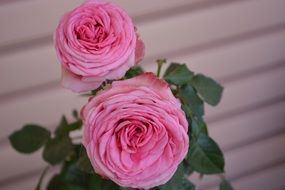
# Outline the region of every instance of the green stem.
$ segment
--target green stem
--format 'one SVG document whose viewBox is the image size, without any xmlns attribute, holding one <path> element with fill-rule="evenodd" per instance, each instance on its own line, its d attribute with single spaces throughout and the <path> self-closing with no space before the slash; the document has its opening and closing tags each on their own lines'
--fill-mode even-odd
<svg viewBox="0 0 285 190">
<path fill-rule="evenodd" d="M 156 74 L 158 78 L 160 77 L 160 73 L 161 71 L 162 65 L 166 63 L 166 59 L 159 59 L 156 61 L 158 66 L 157 73 L 158 74 Z"/>
<path fill-rule="evenodd" d="M 43 179 L 50 167 L 48 166 L 46 167 L 45 168 L 42 173 L 40 177 L 39 181 L 35 190 L 40 190 L 41 188 L 41 186 Z"/>
</svg>

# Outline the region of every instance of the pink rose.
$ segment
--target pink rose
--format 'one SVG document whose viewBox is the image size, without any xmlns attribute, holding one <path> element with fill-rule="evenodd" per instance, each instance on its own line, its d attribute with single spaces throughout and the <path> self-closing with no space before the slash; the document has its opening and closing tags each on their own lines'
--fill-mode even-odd
<svg viewBox="0 0 285 190">
<path fill-rule="evenodd" d="M 57 54 L 62 66 L 62 85 L 67 88 L 75 92 L 82 92 L 95 89 L 100 86 L 103 81 L 121 78 L 129 68 L 133 66 L 144 57 L 144 45 L 135 32 L 135 28 L 131 19 L 125 11 L 112 3 L 108 3 L 103 0 L 88 0 L 77 8 L 70 12 L 64 15 L 59 24 L 55 33 L 55 45 Z"/>
<path fill-rule="evenodd" d="M 184 113 L 181 109 L 181 104 L 173 95 L 168 85 L 165 81 L 157 79 L 152 73 L 146 73 L 128 80 L 113 82 L 109 88 L 101 92 L 95 97 L 90 99 L 88 103 L 81 109 L 81 115 L 84 125 L 83 143 L 96 173 L 110 179 L 120 185 L 125 187 L 140 188 L 151 188 L 166 183 L 174 174 L 179 164 L 185 158 L 189 145 L 189 141 L 187 133 L 188 128 L 188 124 Z"/>
</svg>

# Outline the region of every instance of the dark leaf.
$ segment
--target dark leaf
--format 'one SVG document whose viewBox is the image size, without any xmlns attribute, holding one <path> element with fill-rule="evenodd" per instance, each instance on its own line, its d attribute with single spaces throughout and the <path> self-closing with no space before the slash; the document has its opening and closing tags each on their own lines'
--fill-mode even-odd
<svg viewBox="0 0 285 190">
<path fill-rule="evenodd" d="M 208 135 L 208 132 L 206 123 L 202 120 L 198 118 L 192 117 L 191 122 L 191 135 L 195 137 L 193 138 L 198 138 L 199 136 L 199 135 L 203 134 Z"/>
<path fill-rule="evenodd" d="M 87 173 L 94 173 L 94 171 L 90 161 L 86 152 L 85 148 L 83 146 L 82 149 L 79 151 L 81 151 L 80 156 L 76 164 L 77 164 L 77 167 L 81 170 Z"/>
<path fill-rule="evenodd" d="M 59 174 L 55 175 L 49 182 L 47 188 L 47 190 L 86 190 L 86 189 L 82 187 L 75 184 L 71 184 L 65 181 L 63 176 Z"/>
<path fill-rule="evenodd" d="M 65 130 L 68 128 L 68 122 L 65 116 L 62 116 L 60 123 L 57 127 L 55 131 L 56 136 L 61 136 L 66 134 Z"/>
<path fill-rule="evenodd" d="M 201 134 L 196 141 L 193 142 L 188 153 L 187 160 L 193 170 L 203 174 L 210 174 L 223 173 L 224 171 L 224 158 L 222 153 L 219 147 L 218 146 L 211 138 L 204 134 Z"/>
<path fill-rule="evenodd" d="M 64 136 L 68 136 L 69 132 L 72 131 L 80 129 L 82 126 L 82 121 L 80 120 L 78 120 L 74 122 L 69 124 L 66 119 L 64 115 L 61 120 L 60 124 L 56 129 L 55 133 L 57 137 Z"/>
<path fill-rule="evenodd" d="M 69 167 L 66 169 L 64 177 L 64 180 L 70 184 L 81 186 L 85 186 L 88 182 L 89 175 L 81 170 L 77 167 L 76 163 L 69 164 Z"/>
<path fill-rule="evenodd" d="M 41 148 L 47 141 L 50 137 L 50 132 L 46 129 L 40 126 L 36 125 L 26 125 L 26 126 L 10 135 L 9 138 L 10 142 L 14 149 L 22 153 L 31 153 Z"/>
<path fill-rule="evenodd" d="M 182 188 L 181 186 L 180 190 L 196 190 L 196 188 L 194 184 L 187 179 L 185 177 L 182 182 Z"/>
<path fill-rule="evenodd" d="M 192 78 L 191 83 L 194 87 L 207 103 L 214 106 L 218 104 L 220 102 L 222 95 L 223 91 L 223 87 L 218 83 L 212 79 L 201 74 L 197 74 L 199 75 L 196 75 Z"/>
<path fill-rule="evenodd" d="M 82 121 L 80 120 L 78 120 L 74 122 L 69 124 L 68 128 L 68 132 L 76 130 L 81 129 L 82 125 Z"/>
<path fill-rule="evenodd" d="M 75 119 L 79 119 L 79 115 L 77 110 L 74 109 L 72 112 L 72 114 Z"/>
<path fill-rule="evenodd" d="M 127 79 L 132 78 L 141 74 L 144 72 L 142 68 L 138 66 L 136 67 L 130 68 L 125 75 L 125 76 Z"/>
<path fill-rule="evenodd" d="M 190 81 L 193 76 L 194 75 L 192 71 L 189 70 L 185 64 L 171 63 L 171 64 L 167 69 L 164 75 L 164 79 L 168 82 L 172 84 L 178 85 L 182 85 L 185 84 Z"/>
<path fill-rule="evenodd" d="M 120 190 L 121 189 L 120 186 L 113 182 L 114 181 L 106 180 L 104 179 L 102 184 L 101 189 L 108 190 Z"/>
<path fill-rule="evenodd" d="M 46 161 L 52 165 L 54 165 L 61 162 L 72 152 L 73 148 L 73 146 L 71 140 L 68 136 L 64 136 L 62 137 L 55 137 L 54 139 L 50 139 L 45 146 L 43 153 L 43 157 L 45 161 Z"/>
<path fill-rule="evenodd" d="M 186 115 L 191 117 L 193 116 L 202 117 L 204 114 L 204 104 L 202 100 L 199 97 L 191 85 L 188 84 L 183 86 L 179 89 L 179 91 L 177 95 L 182 101 L 183 105 L 182 107 L 186 114 Z"/>
<path fill-rule="evenodd" d="M 89 181 L 89 185 L 88 190 L 93 190 L 97 189 L 100 190 L 98 189 L 107 190 L 119 190 L 121 189 L 120 186 L 119 186 L 113 182 L 109 180 L 104 179 L 100 176 L 96 174 L 94 174 L 90 177 Z"/>
<path fill-rule="evenodd" d="M 177 170 L 172 178 L 165 184 L 159 187 L 160 190 L 195 190 L 195 186 L 187 179 L 184 173 L 184 169 L 185 171 L 183 164 L 180 164 Z"/>
<path fill-rule="evenodd" d="M 60 189 L 58 190 L 86 190 L 86 188 L 76 185 L 72 184 L 65 183 L 63 187 Z"/>
<path fill-rule="evenodd" d="M 179 165 L 179 166 L 174 175 L 167 183 L 161 186 L 160 187 L 161 190 L 179 190 L 181 188 L 182 184 L 182 182 L 181 184 L 183 177 L 184 179 L 184 170 L 182 165 Z"/>
<path fill-rule="evenodd" d="M 70 184 L 69 183 L 65 185 L 63 190 L 88 190 L 85 188 L 77 185 L 71 184 Z"/>
<path fill-rule="evenodd" d="M 47 190 L 58 190 L 62 188 L 65 184 L 61 175 L 57 174 L 58 175 L 53 176 L 49 182 L 47 188 Z"/>
<path fill-rule="evenodd" d="M 225 180 L 223 180 L 220 184 L 220 190 L 233 190 L 233 188 L 229 182 Z"/>
<path fill-rule="evenodd" d="M 103 182 L 103 178 L 100 176 L 94 173 L 94 174 L 90 176 L 89 181 L 89 183 L 88 190 L 101 189 L 101 186 Z"/>
<path fill-rule="evenodd" d="M 190 166 L 187 160 L 184 159 L 182 163 L 183 164 L 184 174 L 188 176 L 189 176 L 194 172 L 192 168 Z"/>
</svg>

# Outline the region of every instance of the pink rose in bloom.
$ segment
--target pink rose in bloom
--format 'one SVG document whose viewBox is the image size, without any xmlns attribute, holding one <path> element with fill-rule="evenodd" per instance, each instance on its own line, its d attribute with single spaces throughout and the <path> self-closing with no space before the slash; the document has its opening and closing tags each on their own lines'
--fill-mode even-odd
<svg viewBox="0 0 285 190">
<path fill-rule="evenodd" d="M 181 109 L 181 105 L 178 99 L 174 97 L 166 82 L 157 78 L 151 73 L 146 73 L 137 77 L 127 80 L 113 82 L 112 85 L 105 90 L 100 92 L 96 97 L 91 98 L 87 104 L 81 109 L 81 115 L 84 125 L 83 143 L 87 151 L 88 156 L 96 172 L 102 176 L 110 179 L 121 186 L 127 187 L 148 189 L 165 183 L 172 177 L 180 163 L 186 155 L 189 145 L 189 141 L 187 133 L 188 129 L 188 125 L 185 114 Z"/>
<path fill-rule="evenodd" d="M 107 79 L 117 79 L 123 76 L 130 67 L 134 66 L 137 62 L 141 61 L 144 55 L 144 45 L 136 33 L 135 28 L 131 19 L 125 11 L 119 7 L 111 3 L 106 2 L 102 0 L 88 0 L 77 8 L 70 12 L 64 15 L 59 24 L 55 33 L 55 45 L 57 54 L 62 66 L 62 85 L 67 88 L 75 92 L 82 92 L 95 89 L 101 85 L 101 83 Z"/>
</svg>

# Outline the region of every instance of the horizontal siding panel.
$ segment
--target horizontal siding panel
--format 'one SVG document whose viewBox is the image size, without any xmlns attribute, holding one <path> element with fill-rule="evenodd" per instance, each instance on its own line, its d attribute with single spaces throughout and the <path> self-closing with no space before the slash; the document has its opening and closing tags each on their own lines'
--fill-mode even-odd
<svg viewBox="0 0 285 190">
<path fill-rule="evenodd" d="M 190 51 L 188 55 L 172 57 L 169 59 L 178 62 L 187 63 L 191 70 L 205 74 L 214 78 L 223 79 L 228 78 L 252 71 L 256 70 L 259 68 L 266 67 L 284 60 L 285 65 L 285 30 L 280 30 L 282 31 L 272 33 L 267 35 L 263 35 L 258 37 L 224 46 L 219 47 L 204 51 L 193 54 L 192 55 Z"/>
<path fill-rule="evenodd" d="M 246 30 L 258 29 L 273 24 L 284 22 L 284 13 L 283 9 L 285 2 L 281 0 L 247 0 L 230 4 L 226 6 L 222 6 L 208 10 L 174 15 L 170 18 L 166 17 L 156 20 L 149 20 L 152 22 L 138 23 L 138 27 L 149 48 L 148 53 L 153 56 L 158 53 L 163 54 L 167 49 L 171 43 L 173 47 L 195 45 L 206 42 L 211 38 L 220 39 L 221 37 L 234 35 Z M 64 10 L 68 10 L 78 4 L 78 0 L 68 1 L 33 1 L 19 4 L 2 6 L 0 12 L 1 23 L 6 24 L 1 31 L 1 39 L 0 43 L 2 47 L 10 43 L 15 43 L 19 41 L 24 41 L 29 39 L 33 39 L 52 34 L 58 22 L 59 18 L 64 12 Z M 138 6 L 134 3 L 129 7 L 135 10 L 138 7 L 152 7 L 152 4 L 150 3 L 145 6 Z M 162 2 L 169 7 L 175 7 L 176 1 Z M 159 44 L 159 47 L 153 47 L 153 36 L 157 37 L 156 38 L 155 44 Z M 179 36 L 173 43 L 168 41 L 179 34 Z M 180 1 L 179 6 L 184 5 L 186 1 Z M 8 22 L 5 21 L 6 18 L 15 19 Z M 146 15 L 150 12 L 142 11 Z M 211 31 L 211 35 L 208 35 L 208 31 Z M 162 3 L 155 3 L 160 6 Z M 125 3 L 127 7 L 130 3 Z M 198 37 L 203 35 L 203 39 Z M 17 13 L 17 17 L 13 16 Z M 157 5 L 152 8 L 157 8 Z M 163 35 L 160 34 L 163 30 Z M 36 18 L 34 15 L 38 15 Z"/>
<path fill-rule="evenodd" d="M 237 180 L 232 181 L 231 183 L 236 190 L 283 190 L 285 186 L 284 175 L 285 167 L 285 163 L 278 165 L 258 172 L 248 176 L 245 176 Z M 202 189 L 205 190 L 217 190 L 217 187 L 211 187 L 213 188 Z"/>
<path fill-rule="evenodd" d="M 5 179 L 6 179 L 18 176 L 24 176 L 28 173 L 35 170 L 39 170 L 47 165 L 43 160 L 41 157 L 41 150 L 36 153 L 31 155 L 27 154 L 28 155 L 21 154 L 17 152 L 10 147 L 6 147 L 1 149 L 1 161 L 0 165 L 1 171 L 5 171 L 6 172 L 1 172 L 0 177 L 0 181 L 5 183 Z M 2 189 L 1 186 L 1 182 L 0 185 L 0 189 Z M 36 188 L 32 188 L 30 189 L 34 189 Z"/>
<path fill-rule="evenodd" d="M 37 171 L 32 174 L 25 175 L 12 182 L 7 182 L 7 181 L 1 184 L 0 185 L 1 190 L 31 190 L 35 189 L 38 183 L 40 176 L 40 175 L 43 170 L 43 168 Z M 42 186 L 41 190 L 45 190 L 49 180 L 54 174 L 58 173 L 58 168 L 51 168 L 47 173 L 42 182 Z M 32 165 L 34 163 L 28 163 Z"/>
<path fill-rule="evenodd" d="M 249 190 L 283 190 L 285 186 L 284 174 L 285 168 L 285 163 L 284 163 L 268 169 L 267 170 L 263 170 L 257 173 L 250 176 L 247 176 L 238 180 L 234 181 L 233 180 L 233 184 L 236 189 Z"/>
<path fill-rule="evenodd" d="M 250 144 L 244 147 L 225 153 L 226 167 L 225 167 L 227 178 L 231 179 L 232 178 L 240 177 L 254 171 L 269 165 L 273 165 L 274 163 L 278 163 L 285 159 L 285 154 L 283 150 L 285 141 L 285 133 L 284 133 L 277 136 L 257 142 L 253 144 Z M 201 180 L 199 180 L 199 176 L 195 174 L 189 178 L 198 185 L 200 189 L 205 189 L 210 186 L 215 186 L 217 190 L 217 187 L 220 180 L 218 176 L 212 176 L 210 175 L 206 176 Z M 255 190 L 255 188 L 246 187 L 245 190 Z"/>
<path fill-rule="evenodd" d="M 61 74 L 60 65 L 57 60 L 55 52 L 52 46 L 44 46 L 39 48 L 28 49 L 21 51 L 16 54 L 12 54 L 7 56 L 0 57 L 0 69 L 5 72 L 1 73 L 0 79 L 0 95 L 9 93 L 40 85 L 54 81 L 59 80 Z M 9 82 L 9 84 L 6 83 Z"/>
<path fill-rule="evenodd" d="M 268 65 L 281 60 L 285 60 L 285 37 L 284 39 L 285 30 L 281 30 L 281 31 L 266 35 L 261 36 L 250 40 L 232 44 L 196 54 L 189 54 L 179 57 L 171 57 L 170 60 L 180 61 L 188 64 L 191 69 L 198 72 L 202 72 L 218 79 L 227 77 L 241 73 L 249 70 L 253 70 L 259 67 Z M 60 66 L 58 63 L 54 50 L 52 46 L 44 46 L 39 48 L 28 49 L 21 51 L 16 54 L 10 54 L 6 56 L 0 56 L 0 70 L 4 70 L 0 77 L 0 96 L 6 94 L 47 83 L 59 80 L 60 76 Z M 142 66 L 154 71 L 157 64 L 144 62 Z M 16 76 L 12 74 L 16 72 Z M 7 85 L 7 81 L 9 81 L 9 85 Z"/>
<path fill-rule="evenodd" d="M 23 124 L 30 123 L 36 123 L 51 127 L 55 126 L 60 119 L 61 115 L 64 114 L 71 115 L 71 110 L 77 108 L 81 108 L 87 101 L 87 97 L 82 97 L 67 90 L 59 87 L 51 90 L 44 91 L 38 94 L 32 94 L 23 98 L 19 98 L 14 100 L 10 102 L 3 102 L 0 108 L 0 113 L 1 122 L 5 124 L 4 126 L 1 126 L 1 130 L 0 139 L 2 139 L 16 129 L 19 129 Z M 2 113 L 5 115 L 1 115 Z M 15 116 L 16 118 L 12 117 Z"/>
<path fill-rule="evenodd" d="M 167 57 L 168 53 L 170 53 L 174 50 L 180 50 L 186 48 L 194 47 L 211 42 L 217 41 L 251 31 L 256 30 L 283 23 L 284 24 L 285 13 L 283 8 L 285 5 L 285 1 L 281 0 L 252 0 L 248 1 L 243 1 L 239 3 L 235 3 L 207 10 L 184 14 L 175 15 L 169 18 L 155 20 L 152 22 L 144 23 L 138 26 L 142 37 L 146 44 L 146 52 L 149 57 L 154 58 L 158 56 Z"/>
<path fill-rule="evenodd" d="M 285 88 L 280 88 L 284 85 L 285 77 L 285 63 L 283 67 L 270 70 L 262 74 L 257 75 L 253 75 L 247 78 L 243 78 L 229 84 L 225 83 L 224 85 L 225 87 L 221 103 L 217 107 L 213 107 L 207 106 L 206 115 L 206 119 L 214 119 L 223 115 L 227 117 L 227 115 L 233 113 L 237 111 L 246 111 L 252 107 L 271 100 L 285 95 Z"/>
<path fill-rule="evenodd" d="M 285 122 L 284 114 L 285 112 L 285 96 L 284 101 L 249 112 L 243 112 L 245 113 L 230 118 L 226 118 L 222 120 L 215 122 L 210 122 L 208 126 L 210 136 L 219 144 L 224 151 L 241 146 L 244 146 L 251 142 L 264 138 L 267 136 L 273 135 L 283 131 L 285 132 L 284 124 Z"/>
<path fill-rule="evenodd" d="M 61 16 L 66 12 L 73 9 L 84 0 L 48 0 L 50 1 L 42 0 L 30 0 L 28 1 L 20 1 L 17 3 L 8 4 L 0 6 L 0 19 L 1 27 L 0 36 L 1 34 L 0 42 L 0 46 L 6 45 L 10 43 L 16 43 L 19 41 L 23 41 L 40 37 L 46 35 L 52 34 Z M 155 12 L 167 10 L 170 8 L 185 6 L 190 6 L 197 3 L 205 2 L 207 0 L 178 0 L 174 1 L 170 0 L 163 0 L 163 4 L 161 0 L 154 0 L 150 2 L 137 0 L 117 0 L 113 1 L 125 8 L 131 16 L 136 17 L 149 14 Z M 7 18 L 10 20 L 7 23 Z"/>
<path fill-rule="evenodd" d="M 39 179 L 39 176 L 34 176 L 25 180 L 23 180 L 15 181 L 14 183 L 10 183 L 6 185 L 0 186 L 1 188 L 1 190 L 31 190 L 35 189 L 36 186 Z"/>
</svg>

